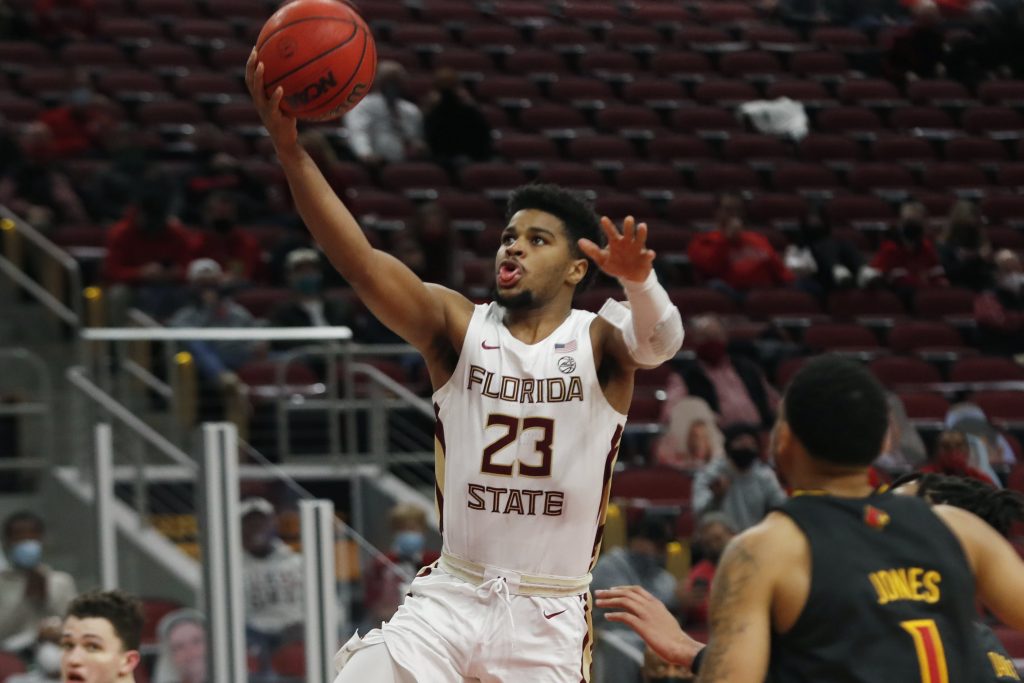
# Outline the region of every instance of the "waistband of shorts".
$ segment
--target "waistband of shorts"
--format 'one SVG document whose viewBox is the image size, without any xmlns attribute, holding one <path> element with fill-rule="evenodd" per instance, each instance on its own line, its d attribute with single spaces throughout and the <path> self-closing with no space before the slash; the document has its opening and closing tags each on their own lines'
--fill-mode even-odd
<svg viewBox="0 0 1024 683">
<path fill-rule="evenodd" d="M 478 585 L 495 578 L 505 578 L 509 584 L 509 593 L 516 595 L 523 595 L 539 597 L 569 597 L 586 593 L 592 580 L 591 573 L 581 577 L 568 577 L 528 575 L 498 567 L 476 563 L 447 553 L 442 553 L 439 562 L 441 568 L 448 573 L 471 584 Z"/>
</svg>

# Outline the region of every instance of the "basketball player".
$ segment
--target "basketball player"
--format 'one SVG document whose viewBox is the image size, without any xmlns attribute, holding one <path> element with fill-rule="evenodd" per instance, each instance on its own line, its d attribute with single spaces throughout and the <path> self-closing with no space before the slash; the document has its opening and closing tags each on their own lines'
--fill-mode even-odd
<svg viewBox="0 0 1024 683">
<path fill-rule="evenodd" d="M 133 683 L 135 670 L 141 661 L 139 651 L 143 621 L 141 606 L 137 599 L 119 591 L 84 593 L 70 603 L 62 628 L 61 647 L 63 651 L 61 663 L 61 683 Z"/>
<path fill-rule="evenodd" d="M 362 638 L 354 637 L 338 652 L 339 683 L 371 681 L 575 683 L 589 679 L 590 651 L 588 584 L 600 545 L 612 471 L 632 394 L 634 369 L 655 366 L 675 355 L 684 337 L 680 316 L 652 271 L 653 252 L 645 248 L 646 226 L 626 218 L 622 233 L 569 192 L 550 186 L 527 186 L 514 193 L 508 203 L 508 222 L 496 255 L 496 302 L 477 306 L 457 292 L 424 283 L 394 257 L 370 247 L 359 226 L 296 139 L 296 122 L 280 113 L 281 89 L 264 96 L 263 67 L 252 54 L 247 66 L 247 84 L 273 142 L 301 216 L 331 261 L 381 321 L 424 354 L 435 393 L 437 506 L 443 539 L 442 558 L 419 573 L 404 603 L 389 623 Z M 622 282 L 630 307 L 610 301 L 598 316 L 572 308 L 573 293 L 595 273 L 594 265 Z M 598 246 L 602 229 L 609 242 L 605 248 Z"/>
<path fill-rule="evenodd" d="M 986 672 L 976 661 L 981 648 L 973 627 L 975 593 L 1004 624 L 1024 629 L 1024 563 L 1000 533 L 969 512 L 942 504 L 932 508 L 919 498 L 872 492 L 865 471 L 882 447 L 888 419 L 884 393 L 874 378 L 859 364 L 829 355 L 810 362 L 790 383 L 771 439 L 777 466 L 797 492 L 777 511 L 733 541 L 723 557 L 712 590 L 710 643 L 706 649 L 680 630 L 674 620 L 633 587 L 598 593 L 598 606 L 624 610 L 608 617 L 631 625 L 660 656 L 675 664 L 690 665 L 699 657 L 700 683 L 825 682 L 923 681 L 933 683 L 986 680 Z"/>
</svg>

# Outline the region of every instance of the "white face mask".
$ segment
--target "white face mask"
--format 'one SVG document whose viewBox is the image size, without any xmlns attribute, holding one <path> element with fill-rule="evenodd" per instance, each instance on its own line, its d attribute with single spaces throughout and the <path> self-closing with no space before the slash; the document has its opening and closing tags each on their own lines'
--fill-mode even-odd
<svg viewBox="0 0 1024 683">
<path fill-rule="evenodd" d="M 43 673 L 50 677 L 56 677 L 60 675 L 62 652 L 60 645 L 47 641 L 39 644 L 36 648 L 35 653 L 35 664 Z"/>
<path fill-rule="evenodd" d="M 1024 272 L 1011 272 L 999 277 L 998 283 L 1000 288 L 1011 292 L 1018 293 L 1024 288 Z"/>
</svg>

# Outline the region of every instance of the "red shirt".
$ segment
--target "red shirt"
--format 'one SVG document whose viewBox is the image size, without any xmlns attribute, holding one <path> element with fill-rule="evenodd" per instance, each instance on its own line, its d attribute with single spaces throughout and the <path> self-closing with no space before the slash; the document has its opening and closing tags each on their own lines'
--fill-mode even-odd
<svg viewBox="0 0 1024 683">
<path fill-rule="evenodd" d="M 692 568 L 687 578 L 686 586 L 687 592 L 692 592 L 695 588 L 704 590 L 705 596 L 701 602 L 691 605 L 687 613 L 687 624 L 703 624 L 707 622 L 710 589 L 716 570 L 717 566 L 708 560 L 703 560 Z"/>
<path fill-rule="evenodd" d="M 883 241 L 871 262 L 870 266 L 880 271 L 890 283 L 902 286 L 913 287 L 948 284 L 935 247 L 930 239 L 924 238 L 918 248 L 914 249 L 899 241 L 888 239 Z"/>
<path fill-rule="evenodd" d="M 208 258 L 217 261 L 228 275 L 247 282 L 254 282 L 262 275 L 263 265 L 262 249 L 255 237 L 238 228 L 234 228 L 225 235 L 207 231 L 198 234 L 193 253 L 193 259 Z"/>
<path fill-rule="evenodd" d="M 135 213 L 130 210 L 127 215 L 110 229 L 107 236 L 107 254 L 104 266 L 104 278 L 111 283 L 136 284 L 140 283 L 140 271 L 142 267 L 154 262 L 179 267 L 183 275 L 191 259 L 194 246 L 194 234 L 179 223 L 170 222 L 165 230 L 148 234 L 137 227 Z"/>
<path fill-rule="evenodd" d="M 744 291 L 755 288 L 781 286 L 793 281 L 794 277 L 784 264 L 770 243 L 764 236 L 752 231 L 742 231 L 732 239 L 728 239 L 720 230 L 696 236 L 689 244 L 688 255 L 692 266 L 707 278 L 718 278 L 735 289 Z"/>
<path fill-rule="evenodd" d="M 72 107 L 63 106 L 45 111 L 39 116 L 39 120 L 48 125 L 53 134 L 54 143 L 58 156 L 62 158 L 78 156 L 87 152 L 97 147 L 97 137 L 105 127 L 104 119 L 109 117 L 101 112 L 88 109 L 82 114 L 82 118 L 77 117 Z"/>
</svg>

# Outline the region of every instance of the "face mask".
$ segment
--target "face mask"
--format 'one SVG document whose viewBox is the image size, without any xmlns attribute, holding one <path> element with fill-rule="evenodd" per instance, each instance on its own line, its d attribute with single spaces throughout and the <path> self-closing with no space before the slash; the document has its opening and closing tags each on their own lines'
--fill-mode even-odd
<svg viewBox="0 0 1024 683">
<path fill-rule="evenodd" d="M 649 576 L 655 573 L 659 570 L 659 558 L 645 553 L 630 553 L 630 562 L 635 571 L 641 576 Z"/>
<path fill-rule="evenodd" d="M 711 366 L 718 366 L 726 355 L 726 346 L 725 342 L 718 340 L 709 340 L 701 343 L 695 348 L 695 352 L 698 359 L 704 363 Z"/>
<path fill-rule="evenodd" d="M 425 545 L 425 539 L 423 533 L 415 531 L 403 531 L 396 534 L 393 545 L 393 549 L 401 558 L 414 558 L 419 556 L 422 552 Z"/>
<path fill-rule="evenodd" d="M 759 456 L 756 450 L 748 448 L 735 448 L 727 451 L 727 456 L 739 470 L 747 470 Z"/>
<path fill-rule="evenodd" d="M 381 92 L 385 99 L 389 101 L 395 101 L 401 98 L 401 88 L 399 84 L 395 82 L 387 82 L 381 85 Z"/>
<path fill-rule="evenodd" d="M 24 540 L 13 545 L 10 550 L 8 558 L 13 566 L 23 569 L 32 569 L 38 566 L 41 560 L 42 552 L 42 543 L 38 540 Z"/>
<path fill-rule="evenodd" d="M 59 645 L 48 641 L 39 644 L 36 648 L 34 658 L 36 666 L 45 674 L 49 677 L 54 677 L 60 672 L 61 666 L 62 651 Z"/>
<path fill-rule="evenodd" d="M 225 234 L 230 232 L 234 226 L 234 221 L 228 218 L 219 218 L 211 220 L 211 227 L 216 233 Z"/>
<path fill-rule="evenodd" d="M 297 277 L 294 283 L 295 289 L 299 292 L 306 295 L 314 295 L 320 292 L 322 279 L 321 275 L 314 273 Z"/>
<path fill-rule="evenodd" d="M 192 288 L 192 293 L 194 301 L 199 305 L 211 307 L 215 306 L 219 303 L 221 296 L 221 287 L 205 285 Z"/>
<path fill-rule="evenodd" d="M 999 277 L 998 282 L 998 288 L 1014 293 L 1019 293 L 1024 287 L 1024 273 L 1013 272 Z"/>
<path fill-rule="evenodd" d="M 903 238 L 909 242 L 914 243 L 920 242 L 923 237 L 924 231 L 924 225 L 916 221 L 906 222 L 902 227 L 901 231 Z"/>
</svg>

